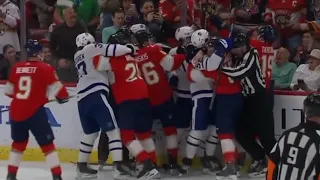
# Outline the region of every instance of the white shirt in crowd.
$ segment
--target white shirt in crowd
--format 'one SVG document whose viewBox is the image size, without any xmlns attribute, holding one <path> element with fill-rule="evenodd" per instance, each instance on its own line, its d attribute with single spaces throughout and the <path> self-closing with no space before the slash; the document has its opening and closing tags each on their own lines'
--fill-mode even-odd
<svg viewBox="0 0 320 180">
<path fill-rule="evenodd" d="M 6 13 L 6 18 L 2 19 L 0 19 L 0 54 L 3 54 L 3 46 L 10 44 L 14 47 L 17 52 L 20 52 L 20 47 L 19 38 L 17 32 L 17 27 L 19 26 L 20 16 L 20 11 L 18 7 L 13 3 L 9 0 L 5 0 L 0 7 L 1 11 Z"/>
<path fill-rule="evenodd" d="M 291 82 L 291 88 L 295 85 L 299 84 L 298 83 L 298 79 L 302 79 L 311 91 L 316 91 L 318 88 L 320 84 L 320 65 L 316 68 L 313 71 L 309 69 L 309 65 L 307 64 L 301 64 L 296 70 L 296 71 L 293 76 L 293 78 Z"/>
</svg>

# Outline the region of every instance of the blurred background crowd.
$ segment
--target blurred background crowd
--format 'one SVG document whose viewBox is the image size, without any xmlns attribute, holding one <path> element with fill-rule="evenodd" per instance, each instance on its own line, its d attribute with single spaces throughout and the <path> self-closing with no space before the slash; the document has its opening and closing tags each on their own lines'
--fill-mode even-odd
<svg viewBox="0 0 320 180">
<path fill-rule="evenodd" d="M 174 35 L 176 29 L 184 25 L 189 25 L 197 29 L 202 28 L 217 36 L 227 37 L 232 26 L 232 31 L 244 32 L 251 36 L 255 36 L 254 31 L 260 24 L 271 24 L 277 29 L 278 35 L 277 41 L 274 43 L 275 55 L 268 65 L 273 67 L 272 77 L 275 82 L 275 89 L 312 91 L 320 89 L 320 49 L 311 53 L 312 49 L 320 48 L 320 37 L 317 33 L 319 29 L 318 22 L 320 18 L 320 0 L 69 0 L 26 0 L 25 6 L 26 32 L 26 38 L 38 39 L 43 45 L 41 56 L 42 60 L 55 67 L 61 80 L 65 82 L 77 82 L 77 75 L 74 66 L 73 57 L 76 51 L 75 37 L 79 34 L 85 32 L 89 32 L 95 36 L 97 41 L 107 43 L 109 37 L 122 27 L 138 23 L 146 24 L 158 43 L 162 43 L 174 48 L 177 44 Z M 20 0 L 0 0 L 0 80 L 6 80 L 13 64 L 20 60 L 20 42 L 21 4 Z M 59 4 L 72 3 L 68 8 Z M 16 19 L 16 23 L 6 20 L 10 18 Z M 305 83 L 297 83 L 298 79 L 302 79 Z"/>
</svg>

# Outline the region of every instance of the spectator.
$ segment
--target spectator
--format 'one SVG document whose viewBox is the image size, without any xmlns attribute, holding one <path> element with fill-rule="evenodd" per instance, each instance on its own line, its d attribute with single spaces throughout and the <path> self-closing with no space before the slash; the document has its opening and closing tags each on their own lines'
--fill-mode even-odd
<svg viewBox="0 0 320 180">
<path fill-rule="evenodd" d="M 311 0 L 313 1 L 307 1 L 307 20 L 309 21 L 320 20 L 320 5 L 319 1 L 315 0 Z"/>
<path fill-rule="evenodd" d="M 231 8 L 232 6 L 231 14 L 235 19 L 234 28 L 237 32 L 238 31 L 246 33 L 249 31 L 254 29 L 262 23 L 262 17 L 265 11 L 266 6 L 268 1 L 264 0 L 259 0 L 261 1 L 255 0 L 250 1 L 244 0 L 231 0 Z"/>
<path fill-rule="evenodd" d="M 77 15 L 74 10 L 75 9 L 69 8 L 68 8 L 64 10 L 64 16 L 65 22 L 54 28 L 53 32 L 51 33 L 50 40 L 50 48 L 53 55 L 59 59 L 58 64 L 60 68 L 67 67 L 71 65 L 69 62 L 73 62 L 74 55 L 76 51 L 76 47 L 75 40 L 77 36 L 78 35 L 84 32 L 86 32 L 85 27 L 78 21 L 77 20 Z"/>
<path fill-rule="evenodd" d="M 297 64 L 299 66 L 301 64 L 305 64 L 310 53 L 310 43 L 312 42 L 314 35 L 314 33 L 312 32 L 304 32 L 302 38 L 302 44 L 298 49 L 296 55 L 293 59 L 293 62 Z"/>
<path fill-rule="evenodd" d="M 80 21 L 85 24 L 88 30 L 91 34 L 94 34 L 96 29 L 99 24 L 100 18 L 100 8 L 98 2 L 98 0 L 72 0 L 74 6 L 77 14 Z M 54 14 L 55 22 L 58 24 L 63 22 L 64 20 L 61 16 L 61 15 L 63 12 L 64 7 L 60 7 L 60 6 L 55 10 Z"/>
<path fill-rule="evenodd" d="M 125 15 L 124 16 L 124 12 L 121 8 L 112 13 L 112 16 L 113 26 L 107 27 L 103 29 L 102 36 L 102 41 L 103 43 L 107 43 L 110 36 L 115 33 L 123 26 Z"/>
<path fill-rule="evenodd" d="M 47 29 L 50 25 L 52 23 L 53 17 L 53 13 L 55 9 L 54 6 L 57 0 L 29 0 L 37 6 L 36 10 L 38 17 L 39 24 L 41 29 Z"/>
<path fill-rule="evenodd" d="M 7 80 L 11 69 L 16 62 L 18 62 L 18 58 L 16 54 L 16 52 L 13 46 L 9 44 L 8 44 L 3 47 L 4 57 L 5 58 L 1 60 L 0 65 L 0 80 Z"/>
<path fill-rule="evenodd" d="M 121 4 L 124 12 L 125 14 L 125 18 L 124 25 L 133 25 L 136 21 L 137 23 L 138 17 L 138 13 L 135 5 L 133 3 L 132 5 L 132 0 L 121 0 Z"/>
<path fill-rule="evenodd" d="M 313 91 L 317 91 L 319 87 L 320 81 L 320 51 L 319 49 L 315 49 L 311 51 L 310 56 L 308 60 L 308 64 L 302 64 L 299 66 L 294 74 L 290 87 L 294 90 Z"/>
<path fill-rule="evenodd" d="M 300 1 L 292 0 L 281 1 L 277 0 L 268 0 L 268 7 L 265 14 L 264 19 L 265 23 L 269 23 L 274 25 L 280 33 L 280 37 L 282 42 L 282 45 L 288 48 L 292 56 L 290 59 L 293 59 L 297 49 L 301 44 L 301 35 L 295 30 L 299 30 L 300 24 L 304 19 L 304 12 L 307 6 L 304 0 Z"/>
<path fill-rule="evenodd" d="M 49 46 L 48 44 L 44 44 L 42 47 L 42 49 L 40 53 L 40 57 L 42 60 L 43 61 L 55 68 L 57 67 L 57 65 L 56 61 L 53 57 Z"/>
<path fill-rule="evenodd" d="M 20 52 L 20 45 L 17 30 L 18 25 L 19 27 L 20 17 L 19 8 L 13 3 L 9 0 L 0 0 L 0 49 L 0 53 L 2 56 L 3 52 L 3 46 L 9 44 L 11 44 L 17 52 Z"/>
<path fill-rule="evenodd" d="M 140 23 L 146 24 L 146 25 L 151 33 L 156 37 L 157 42 L 166 42 L 168 37 L 174 37 L 175 30 L 163 19 L 159 11 L 160 10 L 155 9 L 154 2 L 151 0 L 145 0 L 141 5 L 141 11 L 142 15 L 140 18 Z"/>
<path fill-rule="evenodd" d="M 50 37 L 50 49 L 55 59 L 58 59 L 57 66 L 58 70 L 57 71 L 59 76 L 62 81 L 67 81 L 69 82 L 76 81 L 77 77 L 76 72 L 74 65 L 74 55 L 76 52 L 76 45 L 75 40 L 78 35 L 86 31 L 85 27 L 77 19 L 77 15 L 73 8 L 66 8 L 63 13 L 65 22 L 55 27 Z"/>
<path fill-rule="evenodd" d="M 290 84 L 292 80 L 293 74 L 294 74 L 297 67 L 294 63 L 289 62 L 289 58 L 290 54 L 287 48 L 281 48 L 277 50 L 276 57 L 275 61 L 272 66 L 272 80 L 273 78 L 275 84 L 274 85 L 275 89 L 290 89 Z"/>
<path fill-rule="evenodd" d="M 113 12 L 120 7 L 120 4 L 118 0 L 99 0 L 99 4 L 101 9 L 102 9 L 102 12 L 100 16 L 100 22 L 99 29 L 101 29 L 101 31 L 106 27 L 114 26 L 113 25 L 112 16 L 112 12 Z"/>
</svg>

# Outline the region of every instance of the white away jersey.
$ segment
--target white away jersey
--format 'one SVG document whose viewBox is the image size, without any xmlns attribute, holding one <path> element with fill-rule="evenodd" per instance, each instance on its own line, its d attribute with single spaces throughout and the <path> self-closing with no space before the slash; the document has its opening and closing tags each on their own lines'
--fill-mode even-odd
<svg viewBox="0 0 320 180">
<path fill-rule="evenodd" d="M 188 64 L 185 60 L 183 63 L 175 72 L 179 79 L 176 91 L 176 93 L 178 97 L 187 98 L 191 98 L 190 85 L 190 83 L 187 76 L 187 68 Z M 173 48 L 169 51 L 170 56 L 171 55 L 176 55 L 177 53 L 176 54 L 177 47 Z"/>
<path fill-rule="evenodd" d="M 80 100 L 90 94 L 97 91 L 102 90 L 109 92 L 109 84 L 108 77 L 106 69 L 101 69 L 101 68 L 97 70 L 96 67 L 101 67 L 94 64 L 93 59 L 97 56 L 107 56 L 111 57 L 124 55 L 130 53 L 131 53 L 131 49 L 121 45 L 103 44 L 98 44 L 90 44 L 84 47 L 83 49 L 78 51 L 74 56 L 75 65 L 78 72 L 78 81 L 77 86 L 78 96 L 77 94 L 78 100 Z"/>
<path fill-rule="evenodd" d="M 192 82 L 190 84 L 190 90 L 192 95 L 192 99 L 197 99 L 206 97 L 210 98 L 212 97 L 213 89 L 213 81 L 209 78 L 203 77 L 203 79 L 202 81 Z M 204 55 L 206 56 L 202 57 L 198 64 L 200 65 L 201 63 L 201 61 L 208 59 L 208 56 Z M 201 66 L 197 66 L 196 69 L 201 70 L 206 70 L 205 68 Z M 192 70 L 191 72 L 188 73 L 192 73 Z"/>
</svg>

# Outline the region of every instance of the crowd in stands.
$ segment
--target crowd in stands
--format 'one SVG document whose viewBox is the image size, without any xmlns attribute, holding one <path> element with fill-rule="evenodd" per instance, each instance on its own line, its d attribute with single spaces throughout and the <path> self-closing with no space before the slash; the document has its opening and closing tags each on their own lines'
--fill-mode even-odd
<svg viewBox="0 0 320 180">
<path fill-rule="evenodd" d="M 85 32 L 89 32 L 95 36 L 98 42 L 107 43 L 110 36 L 123 26 L 128 26 L 138 23 L 146 24 L 150 31 L 155 37 L 155 41 L 174 47 L 177 43 L 174 38 L 175 30 L 182 25 L 182 18 L 186 18 L 187 24 L 196 28 L 208 29 L 212 34 L 224 37 L 228 36 L 229 30 L 241 32 L 254 36 L 253 32 L 260 24 L 270 24 L 276 27 L 278 34 L 278 39 L 274 44 L 275 54 L 269 65 L 273 68 L 272 77 L 275 82 L 275 89 L 313 91 L 320 89 L 320 55 L 319 44 L 320 36 L 316 34 L 319 29 L 317 21 L 320 17 L 320 1 L 296 0 L 202 0 L 198 1 L 185 0 L 187 5 L 186 16 L 182 15 L 183 0 L 65 0 L 26 0 L 27 34 L 28 38 L 38 39 L 44 46 L 40 56 L 44 61 L 55 67 L 61 80 L 67 82 L 77 82 L 77 73 L 74 66 L 73 57 L 76 51 L 75 39 L 78 34 Z M 0 65 L 0 80 L 6 80 L 13 64 L 20 60 L 19 32 L 20 14 L 18 0 L 0 0 L 0 52 L 1 56 Z M 66 1 L 62 4 L 70 3 L 70 7 L 60 6 L 58 1 Z"/>
</svg>

